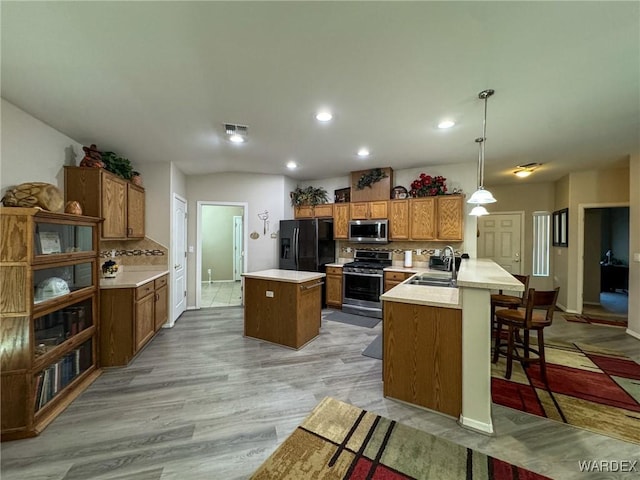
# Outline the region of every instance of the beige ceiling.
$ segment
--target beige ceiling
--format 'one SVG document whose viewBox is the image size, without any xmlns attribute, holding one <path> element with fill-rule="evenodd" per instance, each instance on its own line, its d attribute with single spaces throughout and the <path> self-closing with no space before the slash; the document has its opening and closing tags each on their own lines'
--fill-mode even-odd
<svg viewBox="0 0 640 480">
<path fill-rule="evenodd" d="M 536 162 L 544 164 L 528 181 L 551 181 L 575 170 L 618 164 L 640 148 L 640 2 L 71 2 L 1 2 L 2 97 L 79 142 L 118 152 L 135 163 L 174 161 L 187 174 L 236 171 L 284 174 L 300 180 L 329 178 L 372 167 L 408 168 L 477 161 L 478 151 L 474 139 L 482 134 L 483 103 L 476 94 L 491 87 L 497 92 L 488 102 L 485 184 L 512 182 L 514 165 Z M 238 147 L 224 139 L 222 123 L 239 123 L 249 127 L 249 142 Z M 335 116 L 331 124 L 319 125 L 313 113 L 323 106 L 331 109 Z M 436 128 L 438 121 L 453 118 L 458 124 L 447 132 Z M 368 160 L 358 159 L 355 151 L 365 145 L 373 154 Z M 288 160 L 296 160 L 301 167 L 292 173 L 284 167 Z"/>
</svg>

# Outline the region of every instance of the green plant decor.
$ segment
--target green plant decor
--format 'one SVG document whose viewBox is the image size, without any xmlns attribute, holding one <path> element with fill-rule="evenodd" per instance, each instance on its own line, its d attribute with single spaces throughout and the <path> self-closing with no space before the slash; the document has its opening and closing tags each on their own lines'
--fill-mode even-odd
<svg viewBox="0 0 640 480">
<path fill-rule="evenodd" d="M 362 190 L 366 187 L 371 188 L 373 184 L 378 182 L 383 179 L 389 177 L 381 168 L 377 168 L 363 174 L 358 180 L 355 186 L 358 190 Z"/>
<path fill-rule="evenodd" d="M 320 204 L 328 203 L 328 193 L 324 188 L 320 187 L 316 188 L 311 186 L 304 188 L 297 187 L 294 191 L 290 192 L 291 205 L 295 207 L 305 205 L 309 205 L 314 206 Z"/>
<path fill-rule="evenodd" d="M 113 173 L 126 180 L 130 180 L 132 177 L 134 172 L 130 161 L 126 158 L 120 156 L 112 152 L 102 152 L 102 160 L 105 165 L 105 169 L 110 172 Z"/>
</svg>

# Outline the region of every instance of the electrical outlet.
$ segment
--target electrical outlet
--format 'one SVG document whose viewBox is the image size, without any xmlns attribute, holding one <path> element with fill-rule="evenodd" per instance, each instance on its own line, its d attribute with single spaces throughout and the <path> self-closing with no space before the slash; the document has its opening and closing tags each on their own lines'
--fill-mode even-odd
<svg viewBox="0 0 640 480">
<path fill-rule="evenodd" d="M 274 292 L 272 291 L 266 291 L 266 297 L 273 298 L 274 296 Z"/>
<path fill-rule="evenodd" d="M 634 253 L 633 256 L 633 261 L 636 262 L 640 262 L 640 253 Z"/>
<path fill-rule="evenodd" d="M 188 248 L 188 252 L 190 253 L 194 253 L 194 246 L 192 245 L 191 244 Z"/>
</svg>

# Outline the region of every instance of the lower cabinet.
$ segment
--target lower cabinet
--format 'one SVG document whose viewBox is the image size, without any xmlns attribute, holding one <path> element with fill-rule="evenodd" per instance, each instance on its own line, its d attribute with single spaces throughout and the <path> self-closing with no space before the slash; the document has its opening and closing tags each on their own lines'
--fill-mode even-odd
<svg viewBox="0 0 640 480">
<path fill-rule="evenodd" d="M 388 292 L 387 291 L 401 283 L 415 274 L 414 272 L 407 272 L 386 271 L 384 274 L 384 292 Z"/>
<path fill-rule="evenodd" d="M 342 267 L 326 267 L 326 302 L 327 306 L 338 308 L 342 308 L 342 287 L 343 271 Z"/>
<path fill-rule="evenodd" d="M 131 360 L 149 341 L 167 320 L 168 306 L 168 296 L 167 275 L 150 281 L 136 288 L 101 289 L 101 302 L 100 306 L 102 323 L 100 332 L 101 358 L 101 366 L 106 367 L 127 365 Z"/>
</svg>

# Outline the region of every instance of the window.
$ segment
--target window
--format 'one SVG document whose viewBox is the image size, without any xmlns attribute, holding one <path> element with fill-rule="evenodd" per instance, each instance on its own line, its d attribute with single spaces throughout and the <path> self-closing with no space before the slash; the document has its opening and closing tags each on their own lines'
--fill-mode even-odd
<svg viewBox="0 0 640 480">
<path fill-rule="evenodd" d="M 549 276 L 549 261 L 550 247 L 549 243 L 550 235 L 550 213 L 539 211 L 533 213 L 533 266 L 532 270 L 533 276 Z"/>
</svg>

